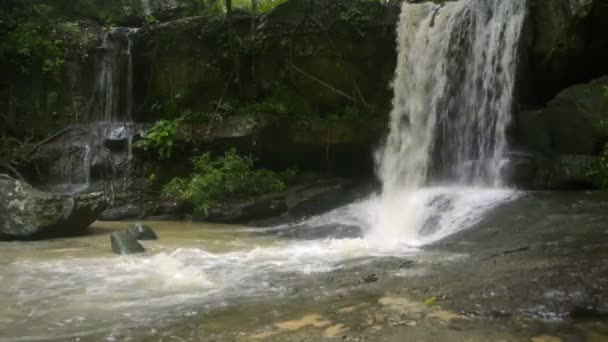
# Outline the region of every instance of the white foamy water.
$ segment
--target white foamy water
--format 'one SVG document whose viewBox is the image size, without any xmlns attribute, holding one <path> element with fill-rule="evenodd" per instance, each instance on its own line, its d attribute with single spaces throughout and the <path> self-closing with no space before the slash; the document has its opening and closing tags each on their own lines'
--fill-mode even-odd
<svg viewBox="0 0 608 342">
<path fill-rule="evenodd" d="M 444 237 L 471 225 L 488 210 L 513 196 L 513 192 L 497 189 L 501 184 L 501 170 L 506 144 L 506 129 L 510 121 L 519 39 L 526 12 L 526 0 L 461 0 L 437 4 L 431 2 L 414 4 L 403 2 L 397 41 L 398 59 L 393 86 L 394 90 L 393 105 L 389 124 L 390 132 L 383 150 L 378 153 L 379 174 L 383 187 L 378 210 L 378 220 L 369 233 L 368 238 L 388 241 L 407 241 L 411 244 L 422 244 Z M 428 187 L 434 183 L 455 185 L 448 187 Z"/>
</svg>

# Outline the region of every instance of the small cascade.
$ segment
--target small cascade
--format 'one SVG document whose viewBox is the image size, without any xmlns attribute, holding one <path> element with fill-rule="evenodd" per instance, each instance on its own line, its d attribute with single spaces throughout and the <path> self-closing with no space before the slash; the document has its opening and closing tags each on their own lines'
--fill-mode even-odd
<svg viewBox="0 0 608 342">
<path fill-rule="evenodd" d="M 132 122 L 133 100 L 133 65 L 132 54 L 134 39 L 138 29 L 118 27 L 106 30 L 101 38 L 101 44 L 98 49 L 96 77 L 95 85 L 83 123 L 70 127 L 60 136 L 50 143 L 56 145 L 53 149 L 61 151 L 58 160 L 51 164 L 49 181 L 51 190 L 65 192 L 85 192 L 106 190 L 112 195 L 127 193 L 131 169 L 133 137 L 140 133 L 140 127 Z"/>
<path fill-rule="evenodd" d="M 153 12 L 151 7 L 150 0 L 141 0 L 141 5 L 143 13 L 143 14 L 147 16 L 152 15 Z"/>
<path fill-rule="evenodd" d="M 463 200 L 463 196 L 474 198 L 470 188 L 488 187 L 475 193 L 488 192 L 480 200 L 495 201 L 499 198 L 492 189 L 500 186 L 501 165 L 507 143 L 505 131 L 510 121 L 519 39 L 527 7 L 526 0 L 460 0 L 443 3 L 403 3 L 398 30 L 398 60 L 394 82 L 393 108 L 390 118 L 390 132 L 383 150 L 378 153 L 379 174 L 383 187 L 378 220 L 370 235 L 385 239 L 416 241 L 427 231 L 437 233 L 437 229 L 429 226 L 442 220 L 442 212 L 454 210 L 454 203 Z M 466 210 L 473 212 L 480 202 Z M 432 184 L 442 187 L 429 190 Z"/>
<path fill-rule="evenodd" d="M 90 104 L 87 122 L 130 122 L 133 104 L 133 68 L 132 59 L 133 37 L 140 29 L 134 28 L 126 28 L 120 27 L 110 29 L 104 32 L 101 45 L 99 49 L 100 56 L 96 86 Z"/>
</svg>

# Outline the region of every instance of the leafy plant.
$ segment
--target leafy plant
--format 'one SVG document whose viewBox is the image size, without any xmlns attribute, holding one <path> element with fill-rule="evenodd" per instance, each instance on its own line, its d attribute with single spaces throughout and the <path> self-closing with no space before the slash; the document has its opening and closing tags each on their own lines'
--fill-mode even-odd
<svg viewBox="0 0 608 342">
<path fill-rule="evenodd" d="M 608 189 L 608 144 L 606 144 L 603 149 L 598 159 L 590 168 L 587 173 L 587 176 L 591 177 L 597 185 L 604 189 Z"/>
<path fill-rule="evenodd" d="M 167 159 L 172 156 L 175 146 L 175 142 L 179 127 L 185 119 L 182 117 L 170 120 L 161 120 L 156 122 L 146 133 L 143 140 L 137 142 L 136 147 L 142 148 L 143 150 L 150 151 L 156 151 L 161 159 Z"/>
<path fill-rule="evenodd" d="M 194 172 L 187 178 L 175 178 L 164 187 L 163 194 L 167 197 L 175 197 L 193 203 L 197 212 L 208 216 L 211 209 L 226 200 L 237 197 L 257 195 L 281 190 L 286 186 L 278 175 L 272 171 L 264 169 L 255 169 L 253 158 L 239 155 L 234 149 L 227 152 L 222 156 L 214 159 L 207 153 L 193 159 Z"/>
<path fill-rule="evenodd" d="M 52 20 L 55 11 L 53 7 L 43 4 L 26 4 L 13 7 L 0 14 L 0 36 L 4 36 L 0 43 L 0 58 L 22 73 L 41 72 L 48 74 L 57 72 L 63 64 L 65 51 L 63 41 L 58 37 L 55 24 Z"/>
</svg>

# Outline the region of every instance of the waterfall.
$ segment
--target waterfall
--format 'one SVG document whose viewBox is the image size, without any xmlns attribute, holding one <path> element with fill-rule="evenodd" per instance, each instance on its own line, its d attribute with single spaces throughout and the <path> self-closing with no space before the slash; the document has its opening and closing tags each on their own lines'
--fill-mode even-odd
<svg viewBox="0 0 608 342">
<path fill-rule="evenodd" d="M 403 3 L 398 30 L 398 59 L 393 87 L 394 91 L 393 108 L 390 117 L 390 130 L 384 149 L 378 153 L 378 173 L 383 185 L 379 222 L 372 231 L 373 235 L 396 238 L 418 239 L 426 228 L 441 218 L 441 210 L 452 210 L 453 203 L 465 193 L 471 197 L 470 191 L 456 191 L 453 187 L 499 187 L 502 159 L 507 144 L 505 131 L 510 121 L 519 39 L 527 7 L 526 0 L 461 0 L 443 3 Z M 430 190 L 429 185 L 451 186 L 449 191 Z"/>
<path fill-rule="evenodd" d="M 133 136 L 139 133 L 139 127 L 132 122 L 133 100 L 133 63 L 132 54 L 134 38 L 139 29 L 118 27 L 105 30 L 101 38 L 101 43 L 97 51 L 97 63 L 94 87 L 83 123 L 71 127 L 56 139 L 50 142 L 49 150 L 61 151 L 57 159 L 49 168 L 49 186 L 52 190 L 62 192 L 79 192 L 108 190 L 112 193 L 126 193 L 128 185 L 132 156 L 132 148 Z"/>
<path fill-rule="evenodd" d="M 131 118 L 133 102 L 133 70 L 132 59 L 133 35 L 137 33 L 139 29 L 118 27 L 110 29 L 105 31 L 102 38 L 102 43 L 99 49 L 100 51 L 98 71 L 95 90 L 91 99 L 91 107 L 89 111 L 88 122 L 130 122 Z"/>
</svg>

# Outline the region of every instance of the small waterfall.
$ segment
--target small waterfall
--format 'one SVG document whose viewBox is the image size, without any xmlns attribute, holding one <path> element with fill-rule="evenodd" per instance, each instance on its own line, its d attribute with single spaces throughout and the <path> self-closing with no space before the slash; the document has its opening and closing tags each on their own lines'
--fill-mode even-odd
<svg viewBox="0 0 608 342">
<path fill-rule="evenodd" d="M 383 190 L 378 224 L 372 231 L 372 235 L 417 240 L 425 230 L 435 232 L 436 228 L 427 229 L 428 225 L 439 221 L 442 211 L 450 210 L 463 191 L 453 190 L 454 186 L 500 187 L 500 170 L 506 143 L 505 131 L 510 120 L 519 39 L 526 12 L 526 0 L 460 0 L 437 4 L 429 2 L 416 4 L 403 3 L 398 32 L 398 61 L 393 86 L 394 90 L 393 107 L 390 118 L 390 130 L 385 147 L 378 155 L 379 176 L 383 183 Z M 452 190 L 430 191 L 423 188 L 432 184 L 450 185 Z"/>
<path fill-rule="evenodd" d="M 119 27 L 110 29 L 104 32 L 100 49 L 100 56 L 96 86 L 91 101 L 88 119 L 89 122 L 130 122 L 131 118 L 133 102 L 133 68 L 132 59 L 133 37 L 140 29 Z"/>
<path fill-rule="evenodd" d="M 151 7 L 150 0 L 141 0 L 141 5 L 144 15 L 149 16 L 150 14 L 151 16 L 153 12 Z"/>
<path fill-rule="evenodd" d="M 75 192 L 107 190 L 113 193 L 126 193 L 131 164 L 133 136 L 139 133 L 139 127 L 132 122 L 133 100 L 133 65 L 132 54 L 134 37 L 139 29 L 118 27 L 106 30 L 101 38 L 101 44 L 98 50 L 95 85 L 83 123 L 71 127 L 63 135 L 58 137 L 54 149 L 62 151 L 58 159 L 50 168 L 50 186 L 52 190 L 64 192 Z"/>
</svg>

